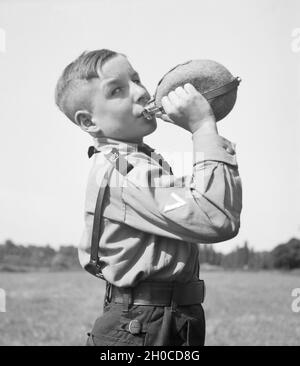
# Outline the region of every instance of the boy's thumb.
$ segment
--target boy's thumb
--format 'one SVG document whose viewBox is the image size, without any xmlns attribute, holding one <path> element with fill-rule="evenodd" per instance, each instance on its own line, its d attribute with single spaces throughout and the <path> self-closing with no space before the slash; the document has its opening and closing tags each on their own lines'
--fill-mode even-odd
<svg viewBox="0 0 300 366">
<path fill-rule="evenodd" d="M 167 114 L 159 113 L 155 115 L 157 116 L 156 117 L 163 120 L 163 121 L 171 123 L 175 123 L 174 122 L 173 120 L 169 118 Z"/>
</svg>

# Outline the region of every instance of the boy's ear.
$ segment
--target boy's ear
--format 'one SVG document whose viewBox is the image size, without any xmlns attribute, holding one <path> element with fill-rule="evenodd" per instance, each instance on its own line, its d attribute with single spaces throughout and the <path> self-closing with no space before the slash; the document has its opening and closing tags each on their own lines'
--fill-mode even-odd
<svg viewBox="0 0 300 366">
<path fill-rule="evenodd" d="M 93 132 L 95 125 L 92 120 L 92 116 L 91 113 L 85 110 L 80 110 L 75 113 L 75 121 L 84 131 L 89 132 Z"/>
</svg>

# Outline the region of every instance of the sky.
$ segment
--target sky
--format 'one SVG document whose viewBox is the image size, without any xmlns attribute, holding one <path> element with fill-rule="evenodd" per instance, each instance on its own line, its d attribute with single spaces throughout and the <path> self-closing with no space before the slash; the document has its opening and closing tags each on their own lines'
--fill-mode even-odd
<svg viewBox="0 0 300 366">
<path fill-rule="evenodd" d="M 9 238 L 20 244 L 50 245 L 54 247 L 69 244 L 77 245 L 83 228 L 84 196 L 90 164 L 86 152 L 93 140 L 73 124 L 55 107 L 53 95 L 56 82 L 64 67 L 85 50 L 108 48 L 126 54 L 151 94 L 164 73 L 177 64 L 192 59 L 212 59 L 225 65 L 234 75 L 242 78 L 235 107 L 227 117 L 218 123 L 219 134 L 236 143 L 239 168 L 243 186 L 243 208 L 240 233 L 234 239 L 214 245 L 216 250 L 226 252 L 246 241 L 256 250 L 269 250 L 293 237 L 300 237 L 300 204 L 299 200 L 300 166 L 299 124 L 300 116 L 300 2 L 296 0 L 229 0 L 225 1 L 181 0 L 105 0 L 92 1 L 0 0 L 0 230 L 0 243 Z M 157 130 L 143 140 L 162 154 L 174 167 L 175 174 L 183 173 L 177 152 L 189 153 L 193 150 L 189 132 L 159 120 Z M 191 163 L 183 166 L 184 175 L 191 172 Z"/>
</svg>

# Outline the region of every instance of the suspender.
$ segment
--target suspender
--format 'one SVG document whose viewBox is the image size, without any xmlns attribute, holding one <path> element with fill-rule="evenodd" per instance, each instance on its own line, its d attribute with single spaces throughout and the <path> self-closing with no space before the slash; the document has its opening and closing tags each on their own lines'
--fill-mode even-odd
<svg viewBox="0 0 300 366">
<path fill-rule="evenodd" d="M 92 234 L 91 245 L 90 262 L 86 265 L 85 269 L 97 277 L 104 279 L 101 272 L 101 268 L 99 259 L 98 255 L 100 235 L 101 229 L 101 219 L 103 212 L 103 201 L 108 184 L 110 178 L 114 168 L 112 165 L 105 174 L 102 185 L 100 187 L 97 198 L 94 215 Z"/>
<path fill-rule="evenodd" d="M 111 165 L 107 171 L 106 171 L 98 193 L 95 209 L 94 216 L 92 233 L 90 261 L 85 267 L 86 270 L 94 275 L 99 278 L 104 279 L 101 268 L 101 264 L 99 260 L 99 247 L 101 228 L 101 219 L 103 215 L 103 200 L 108 187 L 109 182 L 114 169 L 117 169 L 122 175 L 126 175 L 133 167 L 124 157 L 120 155 L 118 150 L 114 148 L 109 152 L 103 155 L 107 158 Z"/>
</svg>

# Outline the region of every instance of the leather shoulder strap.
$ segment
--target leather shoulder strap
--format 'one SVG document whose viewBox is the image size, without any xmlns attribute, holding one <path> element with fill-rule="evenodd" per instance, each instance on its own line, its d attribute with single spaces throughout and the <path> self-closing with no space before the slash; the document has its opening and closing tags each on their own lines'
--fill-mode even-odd
<svg viewBox="0 0 300 366">
<path fill-rule="evenodd" d="M 232 80 L 232 81 L 217 88 L 203 93 L 202 95 L 208 100 L 214 99 L 215 98 L 219 96 L 227 93 L 237 88 L 241 81 L 242 80 L 238 77 Z"/>
<path fill-rule="evenodd" d="M 117 149 L 113 148 L 110 152 L 104 154 L 110 163 L 111 164 L 105 174 L 99 189 L 95 208 L 93 224 L 91 244 L 91 248 L 90 261 L 86 267 L 88 271 L 97 277 L 104 279 L 101 269 L 101 265 L 99 259 L 99 248 L 101 228 L 101 219 L 103 215 L 103 202 L 108 186 L 110 179 L 114 169 L 118 170 L 122 175 L 128 174 L 133 168 L 132 164 L 128 163 L 124 157 L 120 155 Z"/>
</svg>

